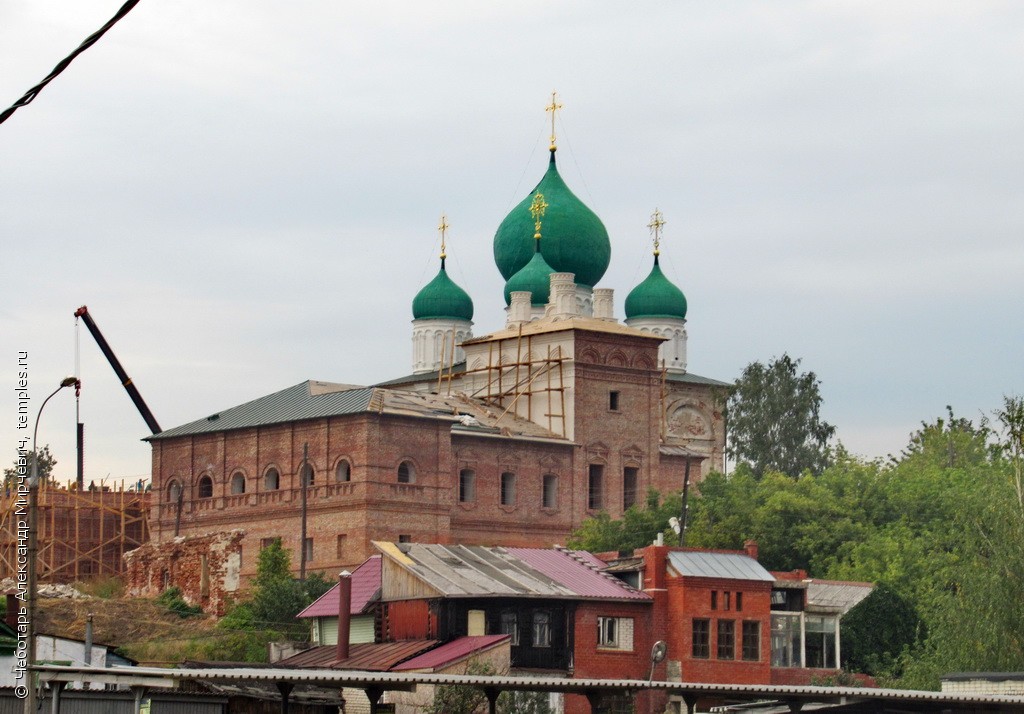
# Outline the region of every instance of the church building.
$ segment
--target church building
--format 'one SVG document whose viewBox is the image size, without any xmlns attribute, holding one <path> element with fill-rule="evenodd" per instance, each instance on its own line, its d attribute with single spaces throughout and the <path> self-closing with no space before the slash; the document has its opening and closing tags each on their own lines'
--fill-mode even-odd
<svg viewBox="0 0 1024 714">
<path fill-rule="evenodd" d="M 278 538 L 291 554 L 293 568 L 331 572 L 355 567 L 373 553 L 372 541 L 546 547 L 563 543 L 586 518 L 605 511 L 617 519 L 632 505 L 642 504 L 648 490 L 680 491 L 687 473 L 694 483 L 711 470 L 723 470 L 724 426 L 721 411 L 726 383 L 687 371 L 686 297 L 659 267 L 660 212 L 650 222 L 655 248 L 651 273 L 625 298 L 625 322 L 616 320 L 613 289 L 598 286 L 611 260 L 611 242 L 601 219 L 572 193 L 559 174 L 553 136 L 548 167 L 537 186 L 501 221 L 494 238 L 494 260 L 505 281 L 505 328 L 488 335 L 473 335 L 474 301 L 447 274 L 443 218 L 439 272 L 413 299 L 411 373 L 371 387 L 310 380 L 151 436 L 154 501 L 150 521 L 152 543 L 165 543 L 179 536 L 243 530 L 232 564 L 243 579 L 254 575 L 258 550 Z"/>
</svg>

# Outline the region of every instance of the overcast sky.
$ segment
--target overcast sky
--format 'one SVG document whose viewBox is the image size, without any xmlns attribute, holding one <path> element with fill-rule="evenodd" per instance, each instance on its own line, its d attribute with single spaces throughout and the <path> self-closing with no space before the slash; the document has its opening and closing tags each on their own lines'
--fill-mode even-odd
<svg viewBox="0 0 1024 714">
<path fill-rule="evenodd" d="M 75 367 L 74 309 L 86 304 L 164 429 L 312 378 L 367 385 L 411 371 L 411 299 L 437 271 L 439 215 L 449 217 L 449 273 L 475 300 L 477 336 L 504 325 L 502 281 L 493 261 L 492 238 L 501 219 L 534 185 L 545 170 L 549 92 L 560 92 L 559 167 L 570 188 L 603 219 L 612 241 L 612 264 L 600 286 L 615 288 L 618 317 L 626 295 L 650 270 L 649 216 L 657 206 L 664 214 L 663 268 L 689 298 L 689 370 L 718 379 L 734 380 L 748 363 L 790 353 L 821 378 L 825 414 L 849 449 L 870 458 L 900 451 L 915 428 L 952 407 L 972 419 L 1024 389 L 1024 4 L 1017 2 L 528 2 L 505 3 L 145 0 L 28 105 L 0 127 L 0 238 L 3 248 L 0 314 L 3 465 L 15 457 L 17 352 L 29 351 L 33 418 L 44 396 Z M 0 1 L 0 105 L 7 107 L 117 10 L 121 0 Z M 137 478 L 151 471 L 146 427 L 83 326 L 80 335 L 81 414 L 86 426 L 86 479 Z M 70 390 L 50 402 L 38 438 L 55 449 L 59 476 L 74 477 L 74 400 Z"/>
</svg>

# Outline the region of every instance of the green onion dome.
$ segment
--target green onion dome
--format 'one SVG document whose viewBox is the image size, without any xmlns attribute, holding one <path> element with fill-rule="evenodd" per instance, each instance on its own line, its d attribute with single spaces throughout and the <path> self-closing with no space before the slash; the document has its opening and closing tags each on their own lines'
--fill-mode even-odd
<svg viewBox="0 0 1024 714">
<path fill-rule="evenodd" d="M 440 271 L 434 279 L 419 291 L 412 302 L 413 319 L 449 319 L 472 320 L 474 309 L 470 296 L 460 287 L 450 279 L 445 270 L 445 261 L 442 257 Z"/>
<path fill-rule="evenodd" d="M 531 293 L 531 305 L 536 306 L 546 305 L 549 301 L 550 283 L 550 276 L 554 271 L 545 260 L 541 250 L 535 250 L 533 257 L 525 266 L 511 277 L 507 282 L 504 289 L 505 300 L 507 305 L 511 305 L 511 293 L 518 291 L 527 291 Z"/>
<path fill-rule="evenodd" d="M 495 262 L 503 277 L 508 281 L 533 260 L 534 246 L 534 222 L 528 210 L 535 194 L 542 193 L 548 205 L 544 220 L 543 256 L 552 271 L 574 273 L 576 283 L 591 288 L 602 278 L 610 263 L 611 247 L 607 231 L 599 218 L 571 192 L 557 171 L 554 151 L 552 151 L 547 171 L 536 188 L 507 215 L 496 232 L 493 245 Z"/>
<path fill-rule="evenodd" d="M 656 255 L 654 265 L 648 277 L 631 291 L 625 300 L 626 319 L 648 317 L 685 319 L 687 311 L 687 302 L 683 292 L 670 281 L 661 270 Z"/>
</svg>

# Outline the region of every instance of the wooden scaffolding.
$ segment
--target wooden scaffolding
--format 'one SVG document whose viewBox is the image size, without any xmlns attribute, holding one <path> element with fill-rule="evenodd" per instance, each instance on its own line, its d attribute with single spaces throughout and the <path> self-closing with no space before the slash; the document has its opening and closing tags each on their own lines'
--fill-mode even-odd
<svg viewBox="0 0 1024 714">
<path fill-rule="evenodd" d="M 148 514 L 150 494 L 136 488 L 126 489 L 123 482 L 118 486 L 83 491 L 45 482 L 40 486 L 38 502 L 38 581 L 68 583 L 100 576 L 115 576 L 123 573 L 123 554 L 147 542 L 149 537 Z M 6 489 L 0 499 L 0 578 L 18 578 L 19 536 L 19 526 L 27 527 L 27 495 L 20 497 L 16 489 Z"/>
</svg>

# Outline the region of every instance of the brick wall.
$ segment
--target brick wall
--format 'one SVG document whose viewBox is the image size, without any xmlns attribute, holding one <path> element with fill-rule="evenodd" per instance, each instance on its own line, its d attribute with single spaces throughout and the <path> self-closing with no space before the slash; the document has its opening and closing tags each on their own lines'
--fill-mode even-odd
<svg viewBox="0 0 1024 714">
<path fill-rule="evenodd" d="M 220 616 L 225 612 L 227 601 L 240 587 L 239 566 L 244 531 L 236 530 L 199 536 L 179 537 L 163 543 L 151 543 L 124 554 L 126 594 L 133 597 L 155 597 L 172 585 L 181 589 L 183 598 L 191 604 L 200 606 L 206 612 Z"/>
</svg>

